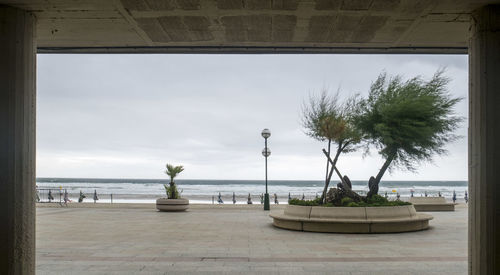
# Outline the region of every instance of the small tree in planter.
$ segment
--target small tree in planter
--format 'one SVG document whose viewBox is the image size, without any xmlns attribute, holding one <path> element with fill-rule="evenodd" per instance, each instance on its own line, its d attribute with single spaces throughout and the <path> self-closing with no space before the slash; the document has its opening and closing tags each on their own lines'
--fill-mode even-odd
<svg viewBox="0 0 500 275">
<path fill-rule="evenodd" d="M 174 181 L 175 177 L 183 171 L 184 171 L 184 167 L 182 166 L 174 166 L 170 164 L 167 164 L 166 167 L 167 168 L 165 172 L 170 178 L 170 182 L 169 185 L 165 184 L 164 185 L 168 199 L 176 199 L 180 198 L 180 195 L 177 189 L 176 185 Z"/>
<path fill-rule="evenodd" d="M 445 153 L 444 145 L 458 137 L 452 133 L 463 119 L 454 115 L 453 108 L 462 99 L 452 97 L 445 89 L 450 80 L 443 76 L 443 70 L 439 70 L 427 83 L 419 76 L 403 82 L 400 76 L 388 78 L 384 72 L 371 86 L 368 98 L 362 101 L 360 112 L 354 119 L 358 128 L 366 135 L 372 145 L 377 148 L 379 154 L 386 160 L 376 176 L 369 179 L 369 190 L 367 198 L 377 194 L 380 181 L 386 171 L 398 167 L 411 171 L 415 171 L 415 166 L 423 161 L 431 161 L 433 155 Z"/>
<path fill-rule="evenodd" d="M 178 192 L 177 187 L 174 181 L 175 177 L 184 170 L 183 166 L 174 166 L 167 163 L 165 172 L 170 178 L 170 182 L 168 185 L 164 183 L 164 187 L 168 198 L 161 198 L 157 199 L 156 204 L 156 208 L 161 211 L 183 211 L 189 208 L 189 200 L 180 197 L 180 193 Z"/>
</svg>

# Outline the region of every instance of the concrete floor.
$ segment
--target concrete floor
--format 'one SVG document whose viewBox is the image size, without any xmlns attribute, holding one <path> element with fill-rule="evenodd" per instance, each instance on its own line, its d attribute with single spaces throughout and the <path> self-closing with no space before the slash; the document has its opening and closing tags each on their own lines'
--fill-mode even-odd
<svg viewBox="0 0 500 275">
<path fill-rule="evenodd" d="M 199 273 L 226 274 L 250 273 L 269 274 L 467 274 L 467 207 L 459 206 L 455 212 L 432 212 L 435 218 L 431 222 L 431 230 L 410 233 L 369 235 L 351 234 L 334 234 L 299 232 L 278 229 L 273 227 L 267 213 L 257 206 L 247 208 L 227 206 L 222 207 L 196 206 L 186 213 L 166 213 L 144 208 L 73 208 L 37 207 L 37 256 L 36 260 L 37 274 L 182 274 Z"/>
</svg>

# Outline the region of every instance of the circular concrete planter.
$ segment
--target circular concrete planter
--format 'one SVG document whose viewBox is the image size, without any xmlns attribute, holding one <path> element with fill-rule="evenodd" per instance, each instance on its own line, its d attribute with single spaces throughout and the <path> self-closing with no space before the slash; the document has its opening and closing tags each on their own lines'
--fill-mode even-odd
<svg viewBox="0 0 500 275">
<path fill-rule="evenodd" d="M 306 206 L 288 205 L 283 212 L 279 211 L 273 212 L 269 216 L 273 218 L 273 225 L 280 228 L 302 231 L 339 233 L 387 233 L 417 231 L 427 229 L 429 225 L 429 220 L 434 218 L 430 215 L 417 213 L 413 205 L 386 207 L 324 207 Z"/>
<path fill-rule="evenodd" d="M 175 211 L 184 211 L 188 209 L 189 207 L 189 201 L 190 200 L 181 198 L 179 199 L 174 199 L 160 198 L 156 200 L 156 208 L 160 211 L 166 211 L 170 212 Z"/>
</svg>

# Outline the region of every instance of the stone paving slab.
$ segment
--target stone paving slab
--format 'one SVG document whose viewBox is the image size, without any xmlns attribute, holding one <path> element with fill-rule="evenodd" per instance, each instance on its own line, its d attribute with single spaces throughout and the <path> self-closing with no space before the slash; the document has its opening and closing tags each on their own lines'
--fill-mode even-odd
<svg viewBox="0 0 500 275">
<path fill-rule="evenodd" d="M 197 206 L 184 213 L 172 213 L 158 212 L 153 207 L 127 208 L 106 207 L 80 208 L 37 208 L 37 274 L 197 274 L 201 273 L 214 274 L 407 274 L 467 274 L 467 208 L 459 205 L 455 212 L 434 212 L 430 230 L 408 233 L 386 234 L 339 234 L 300 232 L 279 229 L 272 226 L 272 219 L 258 207 L 207 207 Z"/>
</svg>

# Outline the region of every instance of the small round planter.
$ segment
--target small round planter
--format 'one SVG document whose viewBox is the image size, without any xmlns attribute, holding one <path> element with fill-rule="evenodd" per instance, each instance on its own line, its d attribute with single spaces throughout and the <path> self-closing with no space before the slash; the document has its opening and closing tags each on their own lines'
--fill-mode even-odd
<svg viewBox="0 0 500 275">
<path fill-rule="evenodd" d="M 284 211 L 277 211 L 270 214 L 273 219 L 273 225 L 280 228 L 302 231 L 338 233 L 385 233 L 406 232 L 424 230 L 429 227 L 429 220 L 434 218 L 430 215 L 417 213 L 413 205 L 382 207 L 326 207 L 306 206 L 288 205 Z"/>
<path fill-rule="evenodd" d="M 172 212 L 186 211 L 189 207 L 189 200 L 184 198 L 176 199 L 175 199 L 160 198 L 156 200 L 156 207 L 159 211 Z"/>
<path fill-rule="evenodd" d="M 432 211 L 454 211 L 455 209 L 455 203 L 448 203 L 444 197 L 411 197 L 409 201 L 413 204 L 417 212 L 421 212 L 421 211 L 425 212 Z"/>
</svg>

